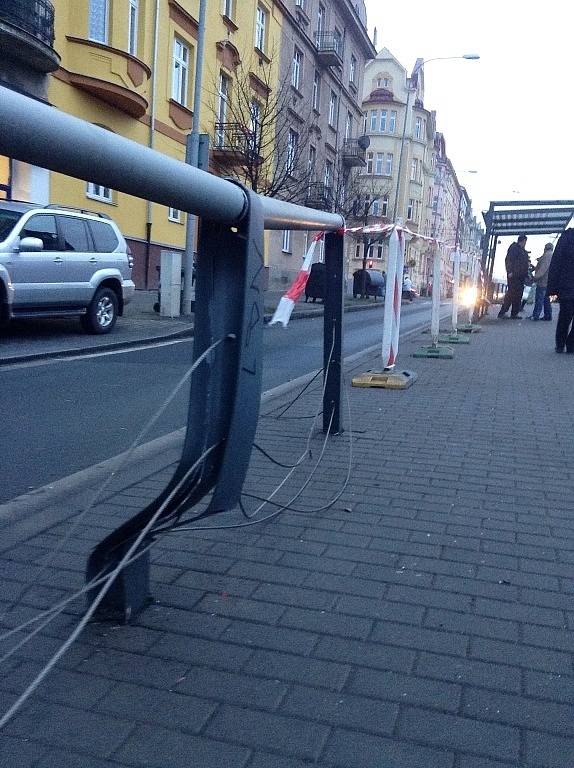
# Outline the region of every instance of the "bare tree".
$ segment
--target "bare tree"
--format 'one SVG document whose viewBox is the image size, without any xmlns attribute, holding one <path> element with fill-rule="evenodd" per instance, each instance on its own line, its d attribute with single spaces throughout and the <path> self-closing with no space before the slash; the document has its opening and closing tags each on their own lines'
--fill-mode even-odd
<svg viewBox="0 0 574 768">
<path fill-rule="evenodd" d="M 246 184 L 257 193 L 290 201 L 300 201 L 307 191 L 313 170 L 309 165 L 307 154 L 310 136 L 315 127 L 311 106 L 300 99 L 293 105 L 293 94 L 290 84 L 291 73 L 287 72 L 276 86 L 273 81 L 271 64 L 262 64 L 257 60 L 247 64 L 239 63 L 225 107 L 225 122 L 216 122 L 221 115 L 216 113 L 213 165 L 217 173 L 233 177 Z M 219 94 L 215 93 L 215 104 L 221 101 Z"/>
<path fill-rule="evenodd" d="M 363 174 L 356 168 L 347 174 L 339 173 L 336 194 L 336 203 L 338 210 L 345 218 L 349 225 L 366 227 L 371 224 L 382 222 L 389 217 L 382 216 L 381 202 L 385 196 L 390 196 L 391 182 L 369 174 Z M 363 298 L 366 298 L 366 274 L 368 255 L 371 246 L 380 239 L 375 233 L 371 234 L 362 233 L 353 236 L 363 244 L 363 251 L 362 264 L 363 276 L 361 293 Z"/>
</svg>

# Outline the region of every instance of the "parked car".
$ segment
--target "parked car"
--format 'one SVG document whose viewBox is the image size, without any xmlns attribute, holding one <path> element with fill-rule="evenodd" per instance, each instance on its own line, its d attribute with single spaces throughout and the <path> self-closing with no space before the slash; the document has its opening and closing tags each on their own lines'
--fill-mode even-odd
<svg viewBox="0 0 574 768">
<path fill-rule="evenodd" d="M 57 318 L 77 316 L 85 330 L 97 334 L 109 333 L 135 293 L 135 287 L 131 275 L 133 261 L 126 242 L 117 225 L 108 217 L 103 214 L 51 205 L 46 206 L 10 201 L 0 201 L 0 325 L 6 325 L 11 319 L 26 318 Z"/>
</svg>

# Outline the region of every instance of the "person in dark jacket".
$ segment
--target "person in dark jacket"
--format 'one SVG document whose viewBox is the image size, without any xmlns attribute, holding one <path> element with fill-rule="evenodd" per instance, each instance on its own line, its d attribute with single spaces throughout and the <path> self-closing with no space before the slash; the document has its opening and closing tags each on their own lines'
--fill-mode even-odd
<svg viewBox="0 0 574 768">
<path fill-rule="evenodd" d="M 570 228 L 564 231 L 559 238 L 554 251 L 548 274 L 547 295 L 551 296 L 556 295 L 560 304 L 560 309 L 556 331 L 556 352 L 563 353 L 565 349 L 567 353 L 574 354 L 574 229 Z"/>
<path fill-rule="evenodd" d="M 528 276 L 528 272 L 530 264 L 528 253 L 525 249 L 527 239 L 527 235 L 521 234 L 515 243 L 512 243 L 508 250 L 505 263 L 507 273 L 508 287 L 498 317 L 501 318 L 505 317 L 507 311 L 511 307 L 511 319 L 521 319 L 520 312 L 525 282 Z"/>
</svg>

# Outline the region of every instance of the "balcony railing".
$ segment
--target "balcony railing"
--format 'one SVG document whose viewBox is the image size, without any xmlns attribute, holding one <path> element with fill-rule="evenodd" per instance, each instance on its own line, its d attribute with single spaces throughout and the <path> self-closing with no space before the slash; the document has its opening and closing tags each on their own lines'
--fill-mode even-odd
<svg viewBox="0 0 574 768">
<path fill-rule="evenodd" d="M 312 208 L 323 210 L 332 210 L 334 198 L 332 187 L 324 182 L 314 182 L 309 185 L 306 196 L 305 205 Z"/>
<path fill-rule="evenodd" d="M 326 66 L 341 66 L 343 63 L 343 58 L 344 48 L 342 39 L 338 33 L 332 32 L 321 32 L 315 32 L 315 43 L 319 60 Z"/>
<path fill-rule="evenodd" d="M 215 124 L 213 151 L 220 159 L 226 158 L 230 161 L 248 161 L 256 162 L 258 157 L 257 150 L 258 149 L 257 132 L 247 128 L 243 125 L 239 123 L 223 123 L 219 122 Z"/>
<path fill-rule="evenodd" d="M 54 40 L 54 6 L 47 0 L 0 0 L 0 22 L 5 22 L 29 34 L 48 46 L 53 48 Z"/>
<path fill-rule="evenodd" d="M 348 167 L 362 167 L 366 166 L 366 149 L 360 144 L 358 139 L 345 139 L 342 146 L 341 155 L 343 163 Z"/>
</svg>

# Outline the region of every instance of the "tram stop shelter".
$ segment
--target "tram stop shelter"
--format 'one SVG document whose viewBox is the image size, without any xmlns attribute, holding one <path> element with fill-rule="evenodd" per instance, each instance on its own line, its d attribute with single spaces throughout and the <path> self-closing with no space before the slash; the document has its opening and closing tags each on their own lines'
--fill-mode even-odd
<svg viewBox="0 0 574 768">
<path fill-rule="evenodd" d="M 564 231 L 574 216 L 574 200 L 529 200 L 525 201 L 491 201 L 488 211 L 482 213 L 487 229 L 483 240 L 482 259 L 482 264 L 488 295 L 490 296 L 493 283 L 493 273 L 498 237 L 515 236 L 521 234 L 529 235 L 558 234 Z"/>
</svg>

